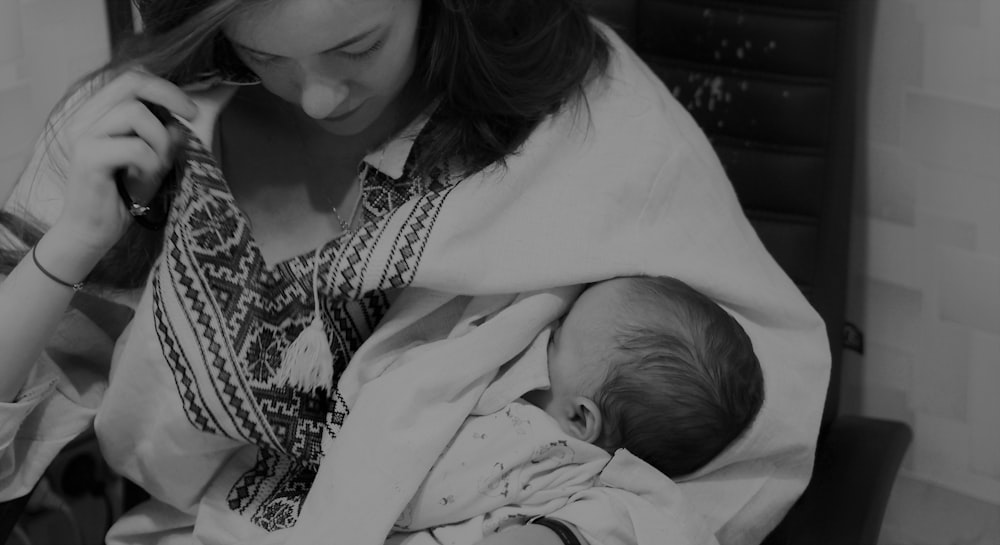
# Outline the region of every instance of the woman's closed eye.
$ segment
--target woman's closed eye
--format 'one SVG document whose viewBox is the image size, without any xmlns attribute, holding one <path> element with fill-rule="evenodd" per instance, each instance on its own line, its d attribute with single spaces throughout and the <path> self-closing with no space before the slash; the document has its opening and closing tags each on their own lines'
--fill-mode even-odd
<svg viewBox="0 0 1000 545">
<path fill-rule="evenodd" d="M 279 59 L 277 56 L 260 53 L 249 49 L 241 48 L 247 60 L 256 65 L 264 65 L 272 63 Z"/>
<path fill-rule="evenodd" d="M 377 41 L 365 50 L 358 52 L 344 51 L 340 51 L 337 53 L 351 60 L 356 60 L 360 61 L 369 58 L 382 48 L 385 44 L 385 40 L 384 38 Z"/>
<path fill-rule="evenodd" d="M 331 50 L 329 53 L 354 61 L 363 61 L 368 59 L 381 49 L 385 44 L 384 38 L 377 41 L 367 48 L 361 51 L 356 52 L 339 50 Z M 265 54 L 246 48 L 242 48 L 248 60 L 257 65 L 265 65 L 273 63 L 283 58 L 278 56 Z"/>
</svg>

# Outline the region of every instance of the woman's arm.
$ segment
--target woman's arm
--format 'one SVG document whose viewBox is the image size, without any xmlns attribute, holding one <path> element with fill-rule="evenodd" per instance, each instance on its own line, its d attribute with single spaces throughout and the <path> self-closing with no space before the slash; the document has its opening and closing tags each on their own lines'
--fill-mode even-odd
<svg viewBox="0 0 1000 545">
<path fill-rule="evenodd" d="M 55 223 L 0 284 L 0 403 L 14 401 L 75 293 L 72 285 L 82 281 L 99 260 L 123 234 L 132 220 L 115 187 L 114 174 L 122 168 L 129 173 L 128 191 L 137 202 L 146 202 L 155 194 L 163 174 L 169 167 L 174 148 L 181 135 L 175 127 L 164 126 L 142 102 L 159 104 L 186 118 L 193 118 L 198 110 L 182 91 L 166 81 L 136 72 L 127 72 L 108 83 L 71 113 L 66 122 L 59 125 L 52 144 L 66 150 L 69 161 L 62 211 Z"/>
<path fill-rule="evenodd" d="M 0 402 L 10 402 L 16 397 L 50 335 L 54 332 L 74 293 L 74 288 L 62 285 L 50 279 L 36 265 L 30 251 L 0 285 L 0 345 L 3 349 L 3 362 L 0 368 Z M 36 245 L 34 256 L 50 273 L 68 283 L 75 283 L 83 279 L 104 253 L 100 248 L 89 247 L 79 241 L 71 225 L 55 224 Z"/>
</svg>

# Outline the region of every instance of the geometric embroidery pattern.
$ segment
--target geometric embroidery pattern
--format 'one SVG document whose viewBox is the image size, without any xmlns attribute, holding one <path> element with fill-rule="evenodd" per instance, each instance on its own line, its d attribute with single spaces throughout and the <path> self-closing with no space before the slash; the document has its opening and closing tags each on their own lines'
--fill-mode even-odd
<svg viewBox="0 0 1000 545">
<path fill-rule="evenodd" d="M 184 353 L 179 349 L 179 342 L 175 335 L 175 328 L 169 326 L 169 314 L 163 311 L 163 298 L 161 294 L 162 286 L 159 277 L 154 277 L 153 285 L 154 295 L 153 301 L 154 309 L 154 320 L 159 341 L 166 359 L 172 371 L 179 394 L 188 420 L 195 428 L 212 433 L 218 433 L 219 427 L 212 414 L 207 409 L 198 384 L 194 379 L 191 366 L 187 360 Z"/>
<path fill-rule="evenodd" d="M 189 132 L 184 179 L 172 201 L 163 254 L 153 278 L 154 325 L 189 422 L 198 430 L 223 435 L 260 447 L 256 465 L 233 484 L 228 497 L 229 506 L 263 528 L 276 529 L 293 524 L 320 462 L 324 433 L 335 437 L 348 411 L 339 392 L 303 392 L 277 383 L 274 377 L 286 348 L 314 318 L 312 274 L 318 258 L 320 317 L 334 357 L 335 381 L 343 372 L 353 355 L 385 314 L 397 290 L 411 282 L 440 209 L 453 188 L 446 168 L 424 178 L 412 175 L 409 163 L 398 181 L 369 166 L 362 167 L 362 227 L 329 242 L 319 250 L 267 267 L 252 236 L 248 219 L 239 211 L 214 158 L 197 138 Z M 390 234 L 384 226 L 398 210 L 406 214 L 401 227 Z M 418 151 L 419 139 L 411 150 L 410 161 Z"/>
</svg>

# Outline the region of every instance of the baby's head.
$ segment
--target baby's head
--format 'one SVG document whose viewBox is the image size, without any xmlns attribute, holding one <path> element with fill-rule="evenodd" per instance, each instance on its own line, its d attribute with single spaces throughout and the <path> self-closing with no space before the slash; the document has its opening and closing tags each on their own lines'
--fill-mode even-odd
<svg viewBox="0 0 1000 545">
<path fill-rule="evenodd" d="M 587 288 L 552 333 L 549 350 L 550 391 L 532 393 L 531 401 L 556 418 L 567 432 L 610 450 L 625 448 L 672 478 L 688 474 L 710 461 L 746 430 L 760 409 L 764 396 L 763 375 L 749 337 L 731 315 L 705 296 L 676 279 L 664 277 L 626 277 L 602 282 Z"/>
</svg>

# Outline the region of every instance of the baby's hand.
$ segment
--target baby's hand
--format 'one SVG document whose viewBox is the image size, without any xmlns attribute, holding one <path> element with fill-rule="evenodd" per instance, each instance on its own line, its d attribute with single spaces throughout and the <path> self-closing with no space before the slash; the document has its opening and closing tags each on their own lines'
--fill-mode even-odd
<svg viewBox="0 0 1000 545">
<path fill-rule="evenodd" d="M 80 243 L 102 251 L 108 249 L 122 236 L 133 220 L 128 208 L 116 189 L 114 177 L 117 170 L 126 173 L 126 190 L 133 201 L 141 205 L 152 199 L 172 164 L 174 153 L 182 137 L 179 127 L 173 123 L 164 124 L 150 109 L 151 105 L 158 105 L 186 119 L 193 119 L 197 114 L 197 107 L 179 88 L 167 81 L 139 71 L 128 71 L 115 78 L 82 104 L 63 127 L 57 127 L 58 138 L 66 150 L 69 166 L 65 205 L 58 221 L 73 227 L 68 231 L 76 233 Z"/>
</svg>

